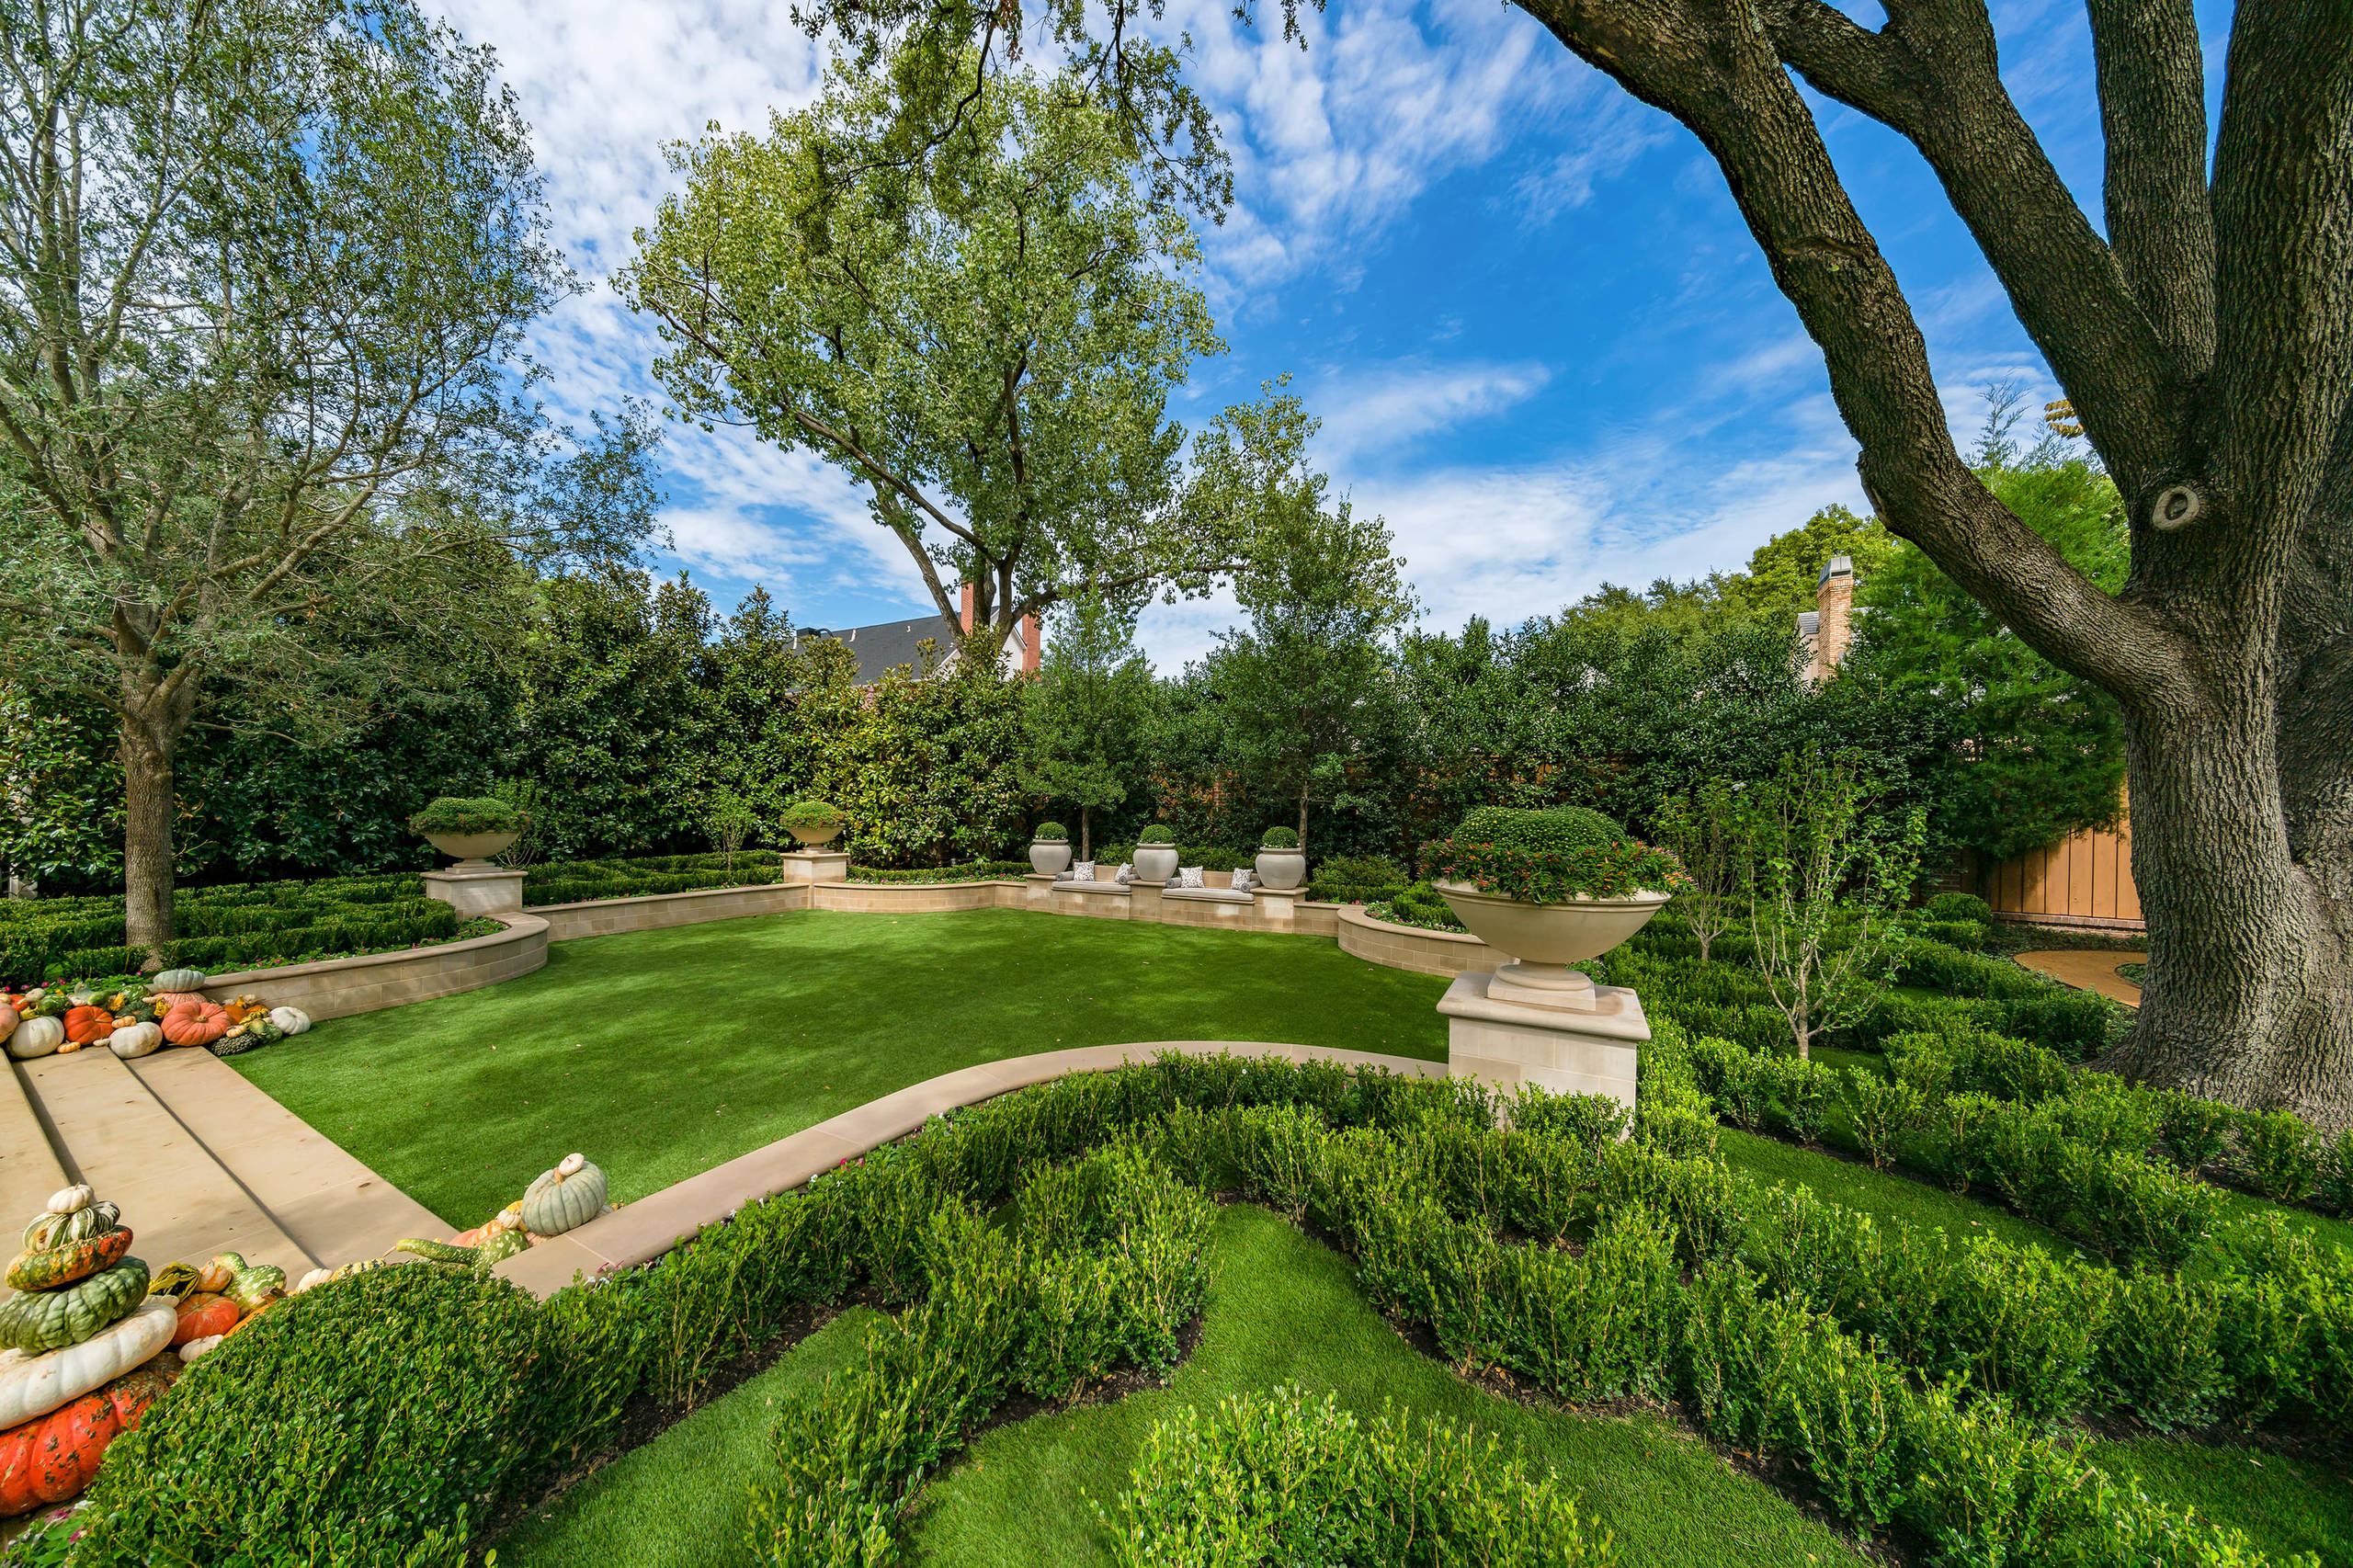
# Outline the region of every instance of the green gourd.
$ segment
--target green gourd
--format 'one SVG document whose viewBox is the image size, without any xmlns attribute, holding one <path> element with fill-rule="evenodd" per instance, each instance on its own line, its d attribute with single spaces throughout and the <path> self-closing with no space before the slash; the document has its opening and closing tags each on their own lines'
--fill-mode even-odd
<svg viewBox="0 0 2353 1568">
<path fill-rule="evenodd" d="M 85 1342 L 126 1315 L 146 1296 L 150 1275 L 145 1263 L 128 1256 L 112 1267 L 55 1290 L 19 1292 L 0 1304 L 0 1347 L 37 1355 Z"/>
<path fill-rule="evenodd" d="M 284 1293 L 288 1281 L 285 1271 L 277 1266 L 267 1264 L 248 1265 L 240 1255 L 230 1253 L 216 1256 L 212 1263 L 229 1268 L 230 1279 L 222 1293 L 236 1303 L 241 1312 L 250 1314 L 270 1297 Z"/>
<path fill-rule="evenodd" d="M 529 1235 L 520 1229 L 494 1228 L 479 1246 L 467 1246 L 417 1238 L 404 1239 L 396 1244 L 396 1249 L 409 1252 L 431 1261 L 456 1265 L 486 1274 L 498 1261 L 529 1249 L 531 1244 Z"/>
<path fill-rule="evenodd" d="M 24 1229 L 22 1244 L 26 1251 L 36 1251 L 85 1240 L 113 1231 L 119 1223 L 119 1207 L 111 1201 L 93 1201 L 93 1189 L 85 1184 L 61 1189 L 50 1199 L 44 1210 Z"/>
<path fill-rule="evenodd" d="M 542 1236 L 554 1236 L 596 1218 L 604 1209 L 608 1185 L 601 1170 L 576 1153 L 567 1155 L 557 1166 L 532 1180 L 520 1204 L 522 1219 L 528 1231 Z"/>
<path fill-rule="evenodd" d="M 207 983 L 207 978 L 199 970 L 183 968 L 165 971 L 154 976 L 149 983 L 149 990 L 155 992 L 186 993 L 200 991 Z"/>
</svg>

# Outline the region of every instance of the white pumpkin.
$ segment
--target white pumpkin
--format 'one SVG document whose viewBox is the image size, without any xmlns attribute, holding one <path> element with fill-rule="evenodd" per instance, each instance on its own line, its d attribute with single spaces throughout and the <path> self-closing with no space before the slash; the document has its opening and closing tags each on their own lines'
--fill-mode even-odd
<svg viewBox="0 0 2353 1568">
<path fill-rule="evenodd" d="M 0 1430 L 45 1415 L 151 1359 L 167 1346 L 176 1326 L 176 1303 L 167 1297 L 149 1296 L 127 1316 L 82 1343 L 0 1366 Z"/>
<path fill-rule="evenodd" d="M 301 1009 L 288 1006 L 272 1008 L 267 1016 L 270 1023 L 290 1036 L 304 1033 L 312 1027 L 312 1018 Z"/>
<path fill-rule="evenodd" d="M 151 1054 L 161 1048 L 164 1038 L 159 1025 L 153 1022 L 140 1022 L 116 1030 L 108 1038 L 107 1045 L 119 1059 L 133 1060 Z"/>
<path fill-rule="evenodd" d="M 216 1335 L 189 1341 L 179 1347 L 177 1353 L 183 1363 L 191 1363 L 222 1344 L 226 1335 Z"/>
<path fill-rule="evenodd" d="M 65 1041 L 64 1026 L 57 1017 L 36 1017 L 22 1020 L 7 1038 L 6 1048 L 9 1055 L 18 1060 L 33 1060 L 51 1054 Z"/>
</svg>

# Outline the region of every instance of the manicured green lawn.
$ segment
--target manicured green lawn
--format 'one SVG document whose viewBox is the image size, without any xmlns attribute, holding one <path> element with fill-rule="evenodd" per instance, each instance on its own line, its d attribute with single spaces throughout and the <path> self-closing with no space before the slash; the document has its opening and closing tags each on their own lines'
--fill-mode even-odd
<svg viewBox="0 0 2353 1568">
<path fill-rule="evenodd" d="M 306 1035 L 230 1060 L 247 1078 L 458 1228 L 481 1223 L 567 1152 L 582 1151 L 606 1170 L 616 1200 L 632 1199 L 911 1084 L 979 1062 L 1077 1046 L 1177 1040 L 1286 1042 L 1443 1060 L 1442 979 L 1366 964 L 1321 937 L 1239 933 L 995 910 L 938 915 L 790 914 L 561 943 L 540 972 L 461 995 L 323 1024 Z"/>
<path fill-rule="evenodd" d="M 2092 1445 L 2088 1456 L 2120 1481 L 2136 1481 L 2149 1494 L 2177 1506 L 2189 1506 L 2210 1521 L 2238 1528 L 2276 1562 L 2301 1552 L 2314 1552 L 2325 1568 L 2345 1568 L 2353 1562 L 2353 1483 L 2325 1465 L 2246 1450 L 2156 1439 Z"/>
<path fill-rule="evenodd" d="M 927 1489 L 915 1539 L 915 1562 L 941 1568 L 1071 1568 L 1109 1562 L 1093 1501 L 1113 1506 L 1149 1428 L 1187 1403 L 1211 1409 L 1221 1397 L 1290 1382 L 1372 1415 L 1388 1400 L 1407 1412 L 1468 1421 L 1558 1470 L 1582 1494 L 1581 1507 L 1616 1535 L 1622 1562 L 1651 1568 L 1863 1562 L 1852 1548 L 1763 1484 L 1735 1472 L 1711 1449 L 1657 1417 L 1595 1418 L 1519 1405 L 1467 1384 L 1404 1343 L 1357 1291 L 1347 1261 L 1262 1210 L 1235 1206 L 1222 1215 L 1213 1241 L 1219 1269 L 1197 1349 L 1166 1388 L 995 1428 Z M 598 1562 L 656 1568 L 740 1564 L 746 1487 L 765 1472 L 776 1397 L 814 1382 L 854 1352 L 854 1330 L 837 1323 L 772 1369 L 564 1496 L 500 1547 L 499 1563 L 522 1568 Z"/>
<path fill-rule="evenodd" d="M 1810 1187 L 1819 1197 L 1871 1215 L 1880 1223 L 1943 1228 L 1955 1240 L 1984 1233 L 2018 1244 L 2038 1247 L 2055 1256 L 2096 1261 L 2091 1255 L 2045 1227 L 2002 1210 L 1891 1171 L 1881 1171 L 1726 1126 L 1719 1128 L 1719 1149 L 1727 1165 L 1759 1179 L 1783 1185 Z"/>
</svg>

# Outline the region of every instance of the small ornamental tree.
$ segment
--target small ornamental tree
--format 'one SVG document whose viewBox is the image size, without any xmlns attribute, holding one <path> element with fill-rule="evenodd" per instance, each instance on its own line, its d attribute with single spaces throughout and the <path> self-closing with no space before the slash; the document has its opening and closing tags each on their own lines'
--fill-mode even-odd
<svg viewBox="0 0 2353 1568">
<path fill-rule="evenodd" d="M 1134 616 L 1091 594 L 1061 607 L 1037 676 L 1027 691 L 1023 708 L 1022 782 L 1035 793 L 1078 807 L 1080 821 L 1078 859 L 1090 859 L 1092 815 L 1124 802 L 1143 769 L 1142 744 L 1154 697 L 1151 667 L 1132 642 Z"/>
<path fill-rule="evenodd" d="M 1926 823 L 1916 808 L 1900 824 L 1882 823 L 1870 812 L 1869 780 L 1856 754 L 1811 751 L 1786 758 L 1778 778 L 1749 790 L 1739 858 L 1747 873 L 1745 898 L 1758 966 L 1789 1025 L 1797 1055 L 1808 1058 L 1813 1038 L 1851 1019 L 1887 977 L 1890 940 L 1915 879 Z"/>
<path fill-rule="evenodd" d="M 705 824 L 715 849 L 725 858 L 725 869 L 732 874 L 733 857 L 757 830 L 758 817 L 746 803 L 731 793 L 723 792 L 715 797 L 706 817 Z"/>
<path fill-rule="evenodd" d="M 1712 943 L 1742 913 L 1742 900 L 1750 881 L 1745 858 L 1750 840 L 1743 831 L 1744 804 L 1738 789 L 1723 779 L 1710 780 L 1684 795 L 1669 797 L 1657 815 L 1655 836 L 1681 863 L 1688 880 L 1678 895 L 1678 906 L 1699 943 L 1701 961 L 1709 960 Z"/>
</svg>

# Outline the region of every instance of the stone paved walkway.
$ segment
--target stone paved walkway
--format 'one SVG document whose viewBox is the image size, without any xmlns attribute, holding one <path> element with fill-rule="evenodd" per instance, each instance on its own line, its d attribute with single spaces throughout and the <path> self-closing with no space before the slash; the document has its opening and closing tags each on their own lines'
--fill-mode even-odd
<svg viewBox="0 0 2353 1568">
<path fill-rule="evenodd" d="M 2146 952 L 2084 949 L 2062 949 L 2024 952 L 2015 956 L 2017 962 L 2078 989 L 2088 989 L 2135 1008 L 2140 1001 L 2140 987 L 2114 972 L 2120 964 L 2146 961 Z"/>
</svg>

